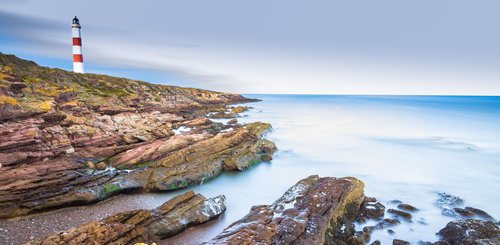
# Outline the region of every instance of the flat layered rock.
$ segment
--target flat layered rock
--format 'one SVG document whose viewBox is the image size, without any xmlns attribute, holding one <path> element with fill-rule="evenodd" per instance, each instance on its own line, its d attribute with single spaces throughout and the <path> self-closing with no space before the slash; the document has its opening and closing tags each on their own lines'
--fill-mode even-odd
<svg viewBox="0 0 500 245">
<path fill-rule="evenodd" d="M 344 244 L 354 233 L 352 222 L 357 216 L 364 197 L 363 191 L 364 185 L 360 180 L 351 177 L 343 178 L 326 177 L 322 178 L 315 175 L 301 180 L 293 186 L 280 198 L 270 205 L 253 206 L 246 216 L 232 224 L 206 244 L 339 244 Z"/>
<path fill-rule="evenodd" d="M 32 245 L 53 244 L 125 244 L 148 243 L 157 242 L 162 239 L 172 236 L 182 231 L 191 226 L 201 224 L 218 217 L 225 211 L 225 196 L 219 196 L 207 199 L 203 196 L 190 191 L 184 194 L 174 197 L 156 209 L 150 210 L 136 210 L 119 213 L 100 220 L 87 223 L 75 228 L 37 240 L 27 243 Z"/>
<path fill-rule="evenodd" d="M 215 177 L 224 171 L 243 170 L 273 154 L 276 148 L 272 142 L 262 139 L 262 135 L 271 128 L 269 124 L 261 123 L 251 123 L 232 130 L 228 132 L 222 132 L 216 135 L 184 137 L 180 137 L 160 142 L 154 142 L 145 146 L 158 146 L 149 148 L 140 146 L 118 156 L 116 160 L 122 164 L 128 164 L 137 169 L 129 170 L 120 170 L 110 169 L 102 171 L 91 171 L 71 158 L 62 158 L 21 165 L 15 168 L 7 168 L 0 171 L 0 201 L 0 218 L 9 218 L 63 206 L 96 202 L 126 191 L 167 191 L 186 187 L 193 184 L 200 184 Z"/>
<path fill-rule="evenodd" d="M 243 170 L 261 161 L 269 161 L 276 148 L 273 143 L 263 138 L 264 131 L 271 129 L 267 123 L 256 123 L 244 125 L 227 125 L 213 122 L 205 117 L 209 112 L 234 110 L 240 113 L 244 108 L 235 109 L 231 104 L 255 101 L 236 94 L 230 94 L 197 89 L 151 84 L 145 82 L 94 74 L 79 74 L 39 66 L 35 63 L 0 53 L 0 218 L 9 218 L 66 206 L 93 203 L 126 191 L 160 191 L 171 190 L 205 182 L 226 170 Z M 190 128 L 181 132 L 180 127 Z"/>
</svg>

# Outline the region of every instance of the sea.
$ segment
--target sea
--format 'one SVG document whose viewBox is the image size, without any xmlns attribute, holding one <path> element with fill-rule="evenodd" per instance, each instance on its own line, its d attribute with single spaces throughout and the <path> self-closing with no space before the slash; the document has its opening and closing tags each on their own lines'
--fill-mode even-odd
<svg viewBox="0 0 500 245">
<path fill-rule="evenodd" d="M 358 178 L 365 183 L 365 195 L 376 198 L 388 208 L 396 208 L 390 201 L 399 200 L 419 208 L 410 222 L 404 221 L 399 225 L 390 228 L 394 233 L 383 230 L 373 232 L 371 241 L 378 240 L 385 244 L 391 244 L 393 239 L 402 239 L 416 244 L 420 241 L 438 241 L 436 233 L 454 218 L 442 214 L 442 210 L 436 203 L 441 192 L 457 196 L 464 200 L 463 205 L 482 209 L 498 220 L 500 212 L 500 97 L 486 96 L 388 96 L 320 95 L 272 95 L 250 94 L 245 96 L 262 100 L 244 105 L 254 107 L 237 119 L 241 123 L 259 121 L 271 123 L 273 128 L 266 137 L 276 143 L 278 149 L 272 161 L 258 164 L 244 171 L 227 172 L 212 180 L 199 185 L 167 193 L 150 193 L 118 196 L 94 205 L 68 208 L 7 222 L 0 222 L 0 241 L 3 237 L 5 243 L 14 243 L 16 228 L 31 227 L 22 231 L 21 237 L 38 236 L 104 217 L 119 211 L 141 208 L 154 208 L 175 195 L 191 189 L 208 197 L 224 194 L 227 199 L 227 211 L 217 219 L 202 225 L 190 228 L 178 235 L 163 241 L 162 244 L 197 244 L 212 238 L 233 222 L 245 216 L 253 205 L 271 204 L 300 179 L 313 175 L 338 177 L 351 176 Z M 225 119 L 213 120 L 225 123 Z M 360 229 L 365 225 L 356 225 Z"/>
<path fill-rule="evenodd" d="M 498 220 L 500 213 L 500 97 L 474 96 L 359 96 L 337 95 L 245 95 L 262 101 L 248 104 L 252 109 L 239 118 L 239 122 L 263 121 L 271 123 L 274 129 L 266 136 L 277 144 L 278 150 L 272 162 L 260 164 L 244 172 L 227 173 L 205 185 L 194 187 L 196 191 L 208 196 L 223 194 L 227 197 L 227 211 L 220 220 L 211 225 L 212 229 L 200 229 L 200 241 L 208 239 L 233 222 L 247 214 L 252 205 L 270 204 L 300 179 L 313 175 L 338 177 L 351 176 L 358 178 L 365 183 L 365 195 L 376 198 L 388 208 L 397 208 L 390 201 L 399 200 L 417 207 L 420 211 L 413 213 L 412 220 L 390 228 L 394 233 L 390 234 L 387 229 L 373 232 L 371 241 L 379 240 L 384 244 L 392 244 L 393 238 L 402 239 L 416 244 L 420 241 L 438 241 L 436 233 L 454 218 L 442 214 L 442 209 L 436 204 L 442 192 L 464 199 L 463 205 L 482 209 Z M 188 232 L 183 235 L 192 238 L 196 232 Z M 358 225 L 358 229 L 375 222 Z"/>
</svg>

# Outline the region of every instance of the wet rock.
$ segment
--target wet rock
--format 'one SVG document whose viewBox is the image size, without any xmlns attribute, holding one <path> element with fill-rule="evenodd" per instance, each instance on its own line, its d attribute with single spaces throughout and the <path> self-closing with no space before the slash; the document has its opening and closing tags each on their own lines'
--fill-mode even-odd
<svg viewBox="0 0 500 245">
<path fill-rule="evenodd" d="M 394 215 L 398 217 L 400 217 L 408 221 L 412 219 L 412 215 L 406 212 L 401 211 L 393 209 L 388 209 L 387 212 Z"/>
<path fill-rule="evenodd" d="M 376 198 L 370 197 L 365 197 L 364 201 L 363 201 L 360 213 L 355 221 L 361 224 L 365 223 L 368 219 L 372 219 L 379 220 L 383 218 L 385 210 L 385 206 L 378 202 Z"/>
<path fill-rule="evenodd" d="M 480 218 L 485 220 L 490 221 L 496 222 L 496 220 L 490 215 L 486 212 L 480 209 L 475 208 L 471 207 L 465 207 L 465 211 L 471 212 L 473 214 Z"/>
<path fill-rule="evenodd" d="M 369 202 L 373 203 L 377 202 L 377 198 L 373 197 L 365 197 L 364 202 L 365 203 L 371 203 Z"/>
<path fill-rule="evenodd" d="M 229 125 L 233 125 L 238 123 L 237 119 L 232 119 L 228 121 L 227 124 Z"/>
<path fill-rule="evenodd" d="M 208 117 L 210 118 L 217 119 L 229 119 L 234 118 L 239 116 L 239 115 L 232 113 L 221 112 L 217 112 L 217 113 L 212 114 Z"/>
<path fill-rule="evenodd" d="M 443 193 L 437 193 L 439 197 L 436 202 L 435 205 L 442 209 L 441 213 L 442 215 L 459 219 L 466 216 L 461 215 L 453 208 L 457 208 L 463 205 L 464 201 L 462 198 L 442 192 Z M 458 209 L 459 213 L 462 210 Z M 464 214 L 468 213 L 464 211 L 463 214 Z"/>
<path fill-rule="evenodd" d="M 399 205 L 397 204 L 402 204 L 402 201 L 398 200 L 393 200 L 389 201 L 390 204 Z"/>
<path fill-rule="evenodd" d="M 390 229 L 387 230 L 388 234 L 393 235 L 395 234 L 395 231 L 394 231 Z"/>
<path fill-rule="evenodd" d="M 392 244 L 395 245 L 409 245 L 410 243 L 406 241 L 398 239 L 394 239 Z"/>
<path fill-rule="evenodd" d="M 462 217 L 467 218 L 475 216 L 473 215 L 475 214 L 467 210 L 460 208 L 453 208 L 454 213 L 455 212 Z"/>
<path fill-rule="evenodd" d="M 385 206 L 378 202 L 374 203 L 368 203 L 364 204 L 364 205 L 361 212 L 362 214 L 371 219 L 379 219 L 383 218 L 385 210 Z"/>
<path fill-rule="evenodd" d="M 386 228 L 395 226 L 401 223 L 400 222 L 400 221 L 396 219 L 393 219 L 387 218 L 382 221 L 378 223 L 374 226 L 368 226 L 367 230 L 368 229 L 371 231 L 375 230 L 379 230 L 386 229 Z"/>
<path fill-rule="evenodd" d="M 110 216 L 99 221 L 90 222 L 78 227 L 46 237 L 40 240 L 35 240 L 28 243 L 33 245 L 44 244 L 78 244 L 82 243 L 95 244 L 125 244 L 148 243 L 157 242 L 164 238 L 172 236 L 184 230 L 188 227 L 204 223 L 217 217 L 225 211 L 225 196 L 219 196 L 207 199 L 203 196 L 189 191 L 184 194 L 176 196 L 157 208 L 152 210 L 136 210 L 123 212 Z"/>
<path fill-rule="evenodd" d="M 378 240 L 376 240 L 369 245 L 381 245 L 381 242 Z"/>
<path fill-rule="evenodd" d="M 365 224 L 367 221 L 367 217 L 362 215 L 361 215 L 357 217 L 356 222 L 359 224 Z"/>
<path fill-rule="evenodd" d="M 436 202 L 436 205 L 441 208 L 443 209 L 447 209 L 463 205 L 464 201 L 462 198 L 449 194 L 448 194 L 444 192 L 440 192 L 442 193 L 437 193 L 439 197 Z"/>
<path fill-rule="evenodd" d="M 500 230 L 497 224 L 490 221 L 485 221 L 470 219 L 466 220 L 453 221 L 448 223 L 445 228 L 441 229 L 438 234 L 441 238 L 441 241 L 447 242 L 449 244 L 500 244 Z"/>
<path fill-rule="evenodd" d="M 428 225 L 427 221 L 423 218 L 420 218 L 417 222 L 420 224 L 424 225 Z"/>
<path fill-rule="evenodd" d="M 393 219 L 387 218 L 383 220 L 382 224 L 386 227 L 388 226 L 400 224 L 400 221 L 396 219 Z"/>
<path fill-rule="evenodd" d="M 411 205 L 402 203 L 398 205 L 397 208 L 404 211 L 411 212 L 415 212 L 419 210 L 415 207 Z"/>
<path fill-rule="evenodd" d="M 266 155 L 262 155 L 262 161 L 267 162 L 272 160 L 273 158 L 271 154 L 264 154 Z"/>
<path fill-rule="evenodd" d="M 231 112 L 232 113 L 237 114 L 250 110 L 248 109 L 252 109 L 252 107 L 244 106 L 235 106 L 230 108 Z"/>
<path fill-rule="evenodd" d="M 387 218 L 373 226 L 364 226 L 361 232 L 357 232 L 354 236 L 354 238 L 362 237 L 368 239 L 364 242 L 368 242 L 370 239 L 372 232 L 376 230 L 382 230 L 400 224 L 399 220 Z"/>
<path fill-rule="evenodd" d="M 348 238 L 347 243 L 347 244 L 354 245 L 363 245 L 367 243 L 370 239 L 370 234 L 368 234 L 362 231 L 356 231 L 354 235 Z"/>
<path fill-rule="evenodd" d="M 339 178 L 311 176 L 300 181 L 289 189 L 283 196 L 270 205 L 254 206 L 246 216 L 227 227 L 224 231 L 208 242 L 208 244 L 252 244 L 256 243 L 263 244 L 320 244 L 327 243 L 331 244 L 344 243 L 354 235 L 354 226 L 351 224 L 358 214 L 360 206 L 363 201 L 363 183 L 355 178 Z"/>
</svg>

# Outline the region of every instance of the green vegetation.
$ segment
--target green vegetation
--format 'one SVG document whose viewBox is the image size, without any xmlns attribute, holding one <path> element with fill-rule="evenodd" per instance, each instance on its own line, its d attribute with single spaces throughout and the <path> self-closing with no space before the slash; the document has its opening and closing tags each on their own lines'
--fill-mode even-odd
<svg viewBox="0 0 500 245">
<path fill-rule="evenodd" d="M 31 61 L 20 59 L 13 55 L 0 54 L 0 94 L 10 90 L 6 95 L 15 95 L 13 99 L 0 98 L 5 103 L 13 103 L 17 101 L 22 109 L 34 111 L 44 111 L 52 109 L 49 101 L 54 101 L 58 95 L 70 92 L 77 92 L 76 102 L 68 106 L 81 105 L 96 108 L 103 105 L 126 108 L 135 100 L 140 100 L 140 104 L 158 104 L 175 101 L 179 97 L 187 99 L 193 103 L 221 101 L 227 98 L 228 94 L 198 89 L 153 84 L 141 81 L 96 74 L 80 74 L 53 68 L 42 67 Z M 12 83 L 22 84 L 24 86 L 15 92 L 11 87 Z"/>
<path fill-rule="evenodd" d="M 106 196 L 107 196 L 121 189 L 117 186 L 118 185 L 107 183 L 102 186 L 103 188 L 103 195 Z"/>
<path fill-rule="evenodd" d="M 131 170 L 145 167 L 150 165 L 151 163 L 151 161 L 146 161 L 148 162 L 144 162 L 137 164 L 136 164 L 132 166 L 118 166 L 115 168 L 120 169 L 126 169 Z"/>
</svg>

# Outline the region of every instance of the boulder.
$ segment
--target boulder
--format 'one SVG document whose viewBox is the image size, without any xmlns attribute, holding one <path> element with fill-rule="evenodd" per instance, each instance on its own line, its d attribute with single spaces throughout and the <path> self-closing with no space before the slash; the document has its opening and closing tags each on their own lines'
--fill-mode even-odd
<svg viewBox="0 0 500 245">
<path fill-rule="evenodd" d="M 404 211 L 409 212 L 415 212 L 419 210 L 415 207 L 409 204 L 402 203 L 398 205 L 397 208 Z"/>
<path fill-rule="evenodd" d="M 392 244 L 395 245 L 409 245 L 410 243 L 406 241 L 398 239 L 394 239 Z"/>
<path fill-rule="evenodd" d="M 389 209 L 388 208 L 387 213 L 393 214 L 394 216 L 402 218 L 408 221 L 410 221 L 412 219 L 412 215 L 409 213 L 402 211 L 393 209 Z"/>
<path fill-rule="evenodd" d="M 206 243 L 211 244 L 323 244 L 343 244 L 354 235 L 354 228 L 352 222 L 358 214 L 360 206 L 364 199 L 363 190 L 364 184 L 359 180 L 351 177 L 341 178 L 311 176 L 300 181 L 289 189 L 283 196 L 270 205 L 253 206 L 246 216 L 232 224 L 221 233 Z"/>
<path fill-rule="evenodd" d="M 478 244 L 476 245 L 485 244 L 500 244 L 500 230 L 497 224 L 490 221 L 484 221 L 471 219 L 465 220 L 451 221 L 442 229 L 438 233 L 442 241 L 446 242 L 451 245 L 466 244 Z"/>
</svg>

